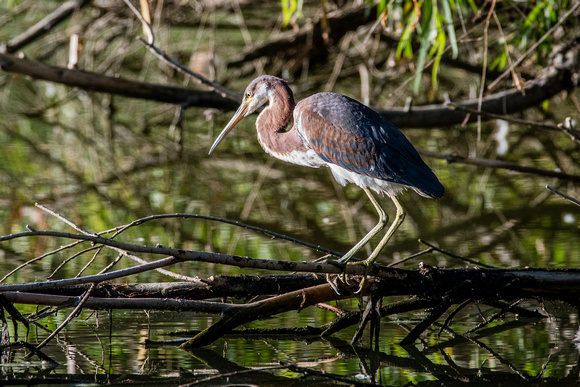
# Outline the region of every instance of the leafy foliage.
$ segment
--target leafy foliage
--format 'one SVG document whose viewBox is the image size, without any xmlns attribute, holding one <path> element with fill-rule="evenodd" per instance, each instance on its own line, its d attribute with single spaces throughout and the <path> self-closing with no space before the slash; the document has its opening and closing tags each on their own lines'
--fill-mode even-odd
<svg viewBox="0 0 580 387">
<path fill-rule="evenodd" d="M 486 18 L 485 12 L 503 10 L 495 14 L 496 19 L 509 26 L 505 36 L 499 25 L 499 38 L 488 46 L 495 53 L 489 56 L 491 61 L 489 68 L 499 70 L 504 69 L 508 61 L 508 56 L 518 50 L 524 50 L 539 39 L 557 23 L 562 13 L 574 4 L 569 0 L 543 0 L 536 2 L 512 4 L 494 3 L 486 2 L 479 4 L 472 0 L 381 0 L 377 1 L 365 0 L 370 5 L 376 5 L 378 17 L 385 28 L 392 31 L 397 31 L 400 35 L 396 51 L 397 58 L 415 59 L 415 76 L 413 87 L 415 93 L 419 93 L 423 71 L 431 65 L 432 89 L 438 89 L 438 76 L 441 59 L 446 52 L 450 51 L 453 59 L 457 58 L 459 54 L 458 36 L 469 34 L 466 27 L 469 21 L 480 21 Z M 284 26 L 288 25 L 292 19 L 302 17 L 303 0 L 281 0 Z M 543 64 L 554 43 L 554 37 L 549 37 L 537 46 L 537 63 Z M 518 22 L 523 15 L 525 19 L 523 23 Z M 456 29 L 462 30 L 460 35 Z"/>
</svg>

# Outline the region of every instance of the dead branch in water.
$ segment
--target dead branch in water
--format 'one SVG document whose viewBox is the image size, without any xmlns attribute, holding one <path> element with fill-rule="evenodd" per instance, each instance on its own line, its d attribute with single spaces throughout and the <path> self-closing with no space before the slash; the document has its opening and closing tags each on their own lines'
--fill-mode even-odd
<svg viewBox="0 0 580 387">
<path fill-rule="evenodd" d="M 349 277 L 348 284 L 341 281 L 342 268 L 326 263 L 276 261 L 180 249 L 170 247 L 136 245 L 116 240 L 125 229 L 145 223 L 149 218 L 140 219 L 127 225 L 97 233 L 88 232 L 43 206 L 38 206 L 82 233 L 78 234 L 35 230 L 0 237 L 0 242 L 21 238 L 40 237 L 56 238 L 76 241 L 56 250 L 61 251 L 79 244 L 89 244 L 96 248 L 109 248 L 124 256 L 140 254 L 159 255 L 163 258 L 124 269 L 67 279 L 28 283 L 0 285 L 0 291 L 6 311 L 20 321 L 24 319 L 15 308 L 6 308 L 6 305 L 19 304 L 47 305 L 59 308 L 74 308 L 59 330 L 77 315 L 81 308 L 92 309 L 134 309 L 192 311 L 223 316 L 220 320 L 202 331 L 193 333 L 191 339 L 181 341 L 182 346 L 190 348 L 207 345 L 247 323 L 290 311 L 299 311 L 310 306 L 350 298 L 369 296 L 375 301 L 388 296 L 401 296 L 412 297 L 407 301 L 391 303 L 380 307 L 373 301 L 374 307 L 365 311 L 350 312 L 336 308 L 337 318 L 321 327 L 310 327 L 308 331 L 323 335 L 331 334 L 358 323 L 362 327 L 372 318 L 368 313 L 382 317 L 393 314 L 428 309 L 428 315 L 412 329 L 402 343 L 409 345 L 454 305 L 460 305 L 447 319 L 445 324 L 468 303 L 485 303 L 500 308 L 498 316 L 507 313 L 530 313 L 510 302 L 523 299 L 539 299 L 560 300 L 576 305 L 580 294 L 580 269 L 502 269 L 488 268 L 446 269 L 420 264 L 418 270 L 407 270 L 376 265 L 361 292 L 357 293 L 364 265 L 348 264 L 345 270 Z M 301 272 L 309 274 L 295 274 L 251 276 L 220 276 L 175 283 L 117 284 L 108 282 L 136 274 L 188 261 L 195 261 L 237 266 L 243 268 Z M 228 299 L 245 299 L 258 296 L 256 301 L 236 303 L 227 302 Z M 338 292 L 328 283 L 325 274 L 329 275 Z M 171 214 L 166 217 L 185 217 L 184 214 Z M 54 333 L 41 344 L 38 349 L 52 338 Z M 115 232 L 109 239 L 103 236 Z M 31 321 L 38 317 L 28 316 Z M 154 219 L 163 219 L 162 214 Z"/>
</svg>

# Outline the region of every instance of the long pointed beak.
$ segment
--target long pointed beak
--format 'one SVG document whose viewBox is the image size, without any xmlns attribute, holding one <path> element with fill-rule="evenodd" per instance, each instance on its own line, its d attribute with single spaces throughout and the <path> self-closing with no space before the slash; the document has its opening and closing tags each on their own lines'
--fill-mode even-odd
<svg viewBox="0 0 580 387">
<path fill-rule="evenodd" d="M 208 154 L 211 154 L 212 152 L 228 133 L 244 118 L 248 111 L 249 106 L 251 99 L 244 98 L 243 102 L 239 107 L 234 115 L 226 126 L 218 136 L 210 149 Z"/>
</svg>

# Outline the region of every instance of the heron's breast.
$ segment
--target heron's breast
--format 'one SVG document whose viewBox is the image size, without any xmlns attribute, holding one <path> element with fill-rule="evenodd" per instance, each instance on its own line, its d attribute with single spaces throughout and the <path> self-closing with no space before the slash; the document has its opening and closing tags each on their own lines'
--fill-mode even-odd
<svg viewBox="0 0 580 387">
<path fill-rule="evenodd" d="M 296 131 L 293 129 L 287 132 L 262 132 L 258 131 L 258 140 L 263 149 L 270 155 L 283 161 L 303 166 L 313 167 L 317 168 L 326 164 L 315 151 L 305 146 L 302 141 L 297 135 Z"/>
</svg>

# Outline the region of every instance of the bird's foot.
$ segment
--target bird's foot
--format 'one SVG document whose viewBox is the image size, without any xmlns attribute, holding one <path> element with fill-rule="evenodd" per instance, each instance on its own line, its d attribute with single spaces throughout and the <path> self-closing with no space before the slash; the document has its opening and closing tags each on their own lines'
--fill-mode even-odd
<svg viewBox="0 0 580 387">
<path fill-rule="evenodd" d="M 359 285 L 359 289 L 354 294 L 358 294 L 362 291 L 366 284 L 366 282 L 373 269 L 374 264 L 374 260 L 370 260 L 368 259 L 362 262 L 365 266 L 365 270 L 361 281 Z"/>
<path fill-rule="evenodd" d="M 346 271 L 347 263 L 345 262 L 341 262 L 341 260 L 327 260 L 327 263 L 331 264 L 338 267 L 342 269 L 342 275 L 341 273 L 342 280 L 346 285 L 350 285 L 348 282 L 348 277 L 347 279 Z"/>
<path fill-rule="evenodd" d="M 327 281 L 336 293 L 340 295 L 338 288 L 338 284 L 336 282 L 336 278 L 341 278 L 343 283 L 347 286 L 353 286 L 348 280 L 346 272 L 347 265 L 356 265 L 365 264 L 365 269 L 364 274 L 358 288 L 354 293 L 359 294 L 362 290 L 366 282 L 368 276 L 372 270 L 373 262 L 361 261 L 351 262 L 347 263 L 340 260 L 327 260 L 327 263 L 331 264 L 338 267 L 342 269 L 342 273 L 339 277 L 335 277 L 335 281 L 332 281 L 330 275 L 327 274 Z"/>
</svg>

